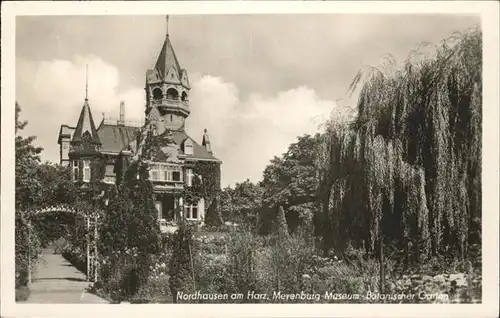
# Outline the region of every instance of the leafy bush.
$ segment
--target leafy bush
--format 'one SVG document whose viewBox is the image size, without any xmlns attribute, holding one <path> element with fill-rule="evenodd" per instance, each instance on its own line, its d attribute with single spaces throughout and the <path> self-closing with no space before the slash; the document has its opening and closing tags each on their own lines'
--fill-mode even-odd
<svg viewBox="0 0 500 318">
<path fill-rule="evenodd" d="M 25 301 L 29 298 L 30 294 L 30 289 L 26 286 L 20 286 L 20 287 L 15 289 L 15 301 Z"/>
<path fill-rule="evenodd" d="M 283 293 L 295 293 L 304 290 L 303 276 L 313 265 L 314 250 L 302 237 L 291 237 L 288 241 L 280 242 L 260 248 L 257 253 L 257 290 L 270 294 L 274 291 L 280 291 Z"/>
<path fill-rule="evenodd" d="M 203 293 L 229 293 L 233 288 L 233 282 L 231 278 L 227 264 L 227 255 L 221 254 L 205 254 L 203 253 L 197 257 L 196 276 L 197 289 Z"/>
<path fill-rule="evenodd" d="M 41 250 L 41 245 L 37 235 L 33 228 L 29 229 L 27 223 L 20 218 L 16 218 L 15 223 L 16 224 L 15 231 L 15 287 L 27 286 L 28 282 L 29 270 L 34 270 L 35 266 L 38 261 L 38 256 Z"/>
<path fill-rule="evenodd" d="M 53 250 L 55 255 L 56 254 L 61 254 L 63 253 L 65 248 L 68 243 L 66 239 L 62 237 L 60 239 L 59 237 L 56 241 L 52 242 L 51 246 L 50 246 Z"/>
<path fill-rule="evenodd" d="M 196 239 L 199 243 L 200 248 L 202 249 L 204 253 L 209 254 L 224 254 L 227 248 L 226 243 L 226 235 L 223 235 L 215 233 L 204 233 L 200 235 L 196 235 Z"/>
<path fill-rule="evenodd" d="M 138 291 L 130 300 L 131 303 L 172 303 L 172 296 L 170 292 L 169 283 L 169 275 L 162 275 L 155 277 L 151 277 L 146 284 L 141 285 Z"/>
<path fill-rule="evenodd" d="M 111 196 L 103 222 L 100 228 L 100 240 L 99 250 L 104 262 L 101 267 L 101 275 L 104 288 L 113 298 L 118 300 L 131 299 L 140 291 L 142 286 L 147 286 L 150 274 L 151 254 L 159 253 L 160 245 L 167 242 L 168 238 L 160 236 L 160 231 L 153 199 L 153 189 L 151 183 L 148 179 L 147 165 L 137 160 L 129 166 L 124 168 L 124 177 L 119 188 L 113 187 L 110 192 Z"/>
<path fill-rule="evenodd" d="M 228 277 L 231 284 L 227 288 L 227 293 L 242 293 L 246 295 L 248 291 L 257 291 L 257 274 L 256 270 L 257 258 L 257 251 L 262 244 L 261 240 L 249 231 L 243 230 L 238 230 L 230 233 L 228 237 L 227 272 Z"/>
<path fill-rule="evenodd" d="M 70 242 L 62 247 L 62 256 L 70 263 L 83 273 L 87 274 L 87 257 L 86 250 L 83 250 L 81 247 L 72 245 Z"/>
<path fill-rule="evenodd" d="M 169 263 L 171 256 L 170 251 L 165 251 L 158 255 L 151 255 L 150 259 L 149 276 L 147 282 L 146 282 L 140 286 L 137 292 L 130 300 L 131 303 L 172 303 L 172 296 L 170 292 L 169 281 Z"/>
<path fill-rule="evenodd" d="M 177 302 L 176 296 L 178 292 L 183 292 L 188 293 L 196 291 L 194 276 L 194 257 L 197 253 L 197 243 L 194 239 L 193 234 L 194 230 L 190 224 L 182 223 L 174 235 L 172 242 L 172 256 L 169 265 L 169 274 L 170 276 L 169 281 L 170 291 L 174 298 L 174 303 Z"/>
<path fill-rule="evenodd" d="M 101 271 L 100 276 L 104 292 L 112 299 L 116 301 L 130 300 L 139 292 L 142 287 L 148 284 L 149 280 L 149 276 L 152 270 L 154 261 L 153 257 L 149 255 L 141 255 L 141 251 L 136 248 L 122 250 L 117 250 L 111 254 L 106 256 L 101 259 L 100 267 Z"/>
</svg>

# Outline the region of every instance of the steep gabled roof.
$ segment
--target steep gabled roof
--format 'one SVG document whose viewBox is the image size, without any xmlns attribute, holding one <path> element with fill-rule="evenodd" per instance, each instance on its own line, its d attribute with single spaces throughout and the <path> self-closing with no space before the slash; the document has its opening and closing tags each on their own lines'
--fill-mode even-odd
<svg viewBox="0 0 500 318">
<path fill-rule="evenodd" d="M 96 144 L 100 144 L 101 143 L 96 129 L 88 101 L 87 99 L 86 99 L 82 108 L 78 121 L 77 125 L 73 134 L 72 142 L 80 142 L 84 134 L 88 132 L 90 136 L 92 142 Z"/>
<path fill-rule="evenodd" d="M 172 68 L 176 71 L 178 79 L 180 78 L 182 69 L 181 68 L 168 35 L 167 35 L 164 42 L 156 63 L 155 68 L 158 73 L 162 79 L 166 79 L 166 77 L 170 69 Z"/>
</svg>

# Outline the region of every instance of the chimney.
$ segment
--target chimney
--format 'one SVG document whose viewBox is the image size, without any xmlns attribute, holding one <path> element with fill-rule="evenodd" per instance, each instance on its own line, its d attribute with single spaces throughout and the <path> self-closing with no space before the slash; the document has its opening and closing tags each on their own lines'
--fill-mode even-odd
<svg viewBox="0 0 500 318">
<path fill-rule="evenodd" d="M 125 105 L 124 101 L 121 101 L 120 104 L 120 116 L 119 120 L 118 125 L 125 125 Z"/>
</svg>

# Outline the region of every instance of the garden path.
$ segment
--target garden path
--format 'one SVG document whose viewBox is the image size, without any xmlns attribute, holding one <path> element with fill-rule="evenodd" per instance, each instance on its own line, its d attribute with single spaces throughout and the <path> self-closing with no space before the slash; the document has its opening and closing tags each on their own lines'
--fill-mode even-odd
<svg viewBox="0 0 500 318">
<path fill-rule="evenodd" d="M 36 271 L 33 275 L 33 282 L 28 286 L 31 292 L 29 298 L 23 303 L 86 303 L 91 304 L 108 303 L 107 301 L 97 296 L 86 291 L 89 286 L 85 275 L 79 271 L 71 264 L 59 254 L 54 254 L 53 249 L 43 249 L 40 261 L 37 265 Z"/>
</svg>

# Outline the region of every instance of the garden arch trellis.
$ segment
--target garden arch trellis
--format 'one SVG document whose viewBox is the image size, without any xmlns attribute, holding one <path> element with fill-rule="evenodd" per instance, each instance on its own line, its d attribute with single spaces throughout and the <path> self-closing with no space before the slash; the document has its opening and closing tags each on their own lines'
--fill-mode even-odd
<svg viewBox="0 0 500 318">
<path fill-rule="evenodd" d="M 56 213 L 67 213 L 72 214 L 76 217 L 81 217 L 84 219 L 86 226 L 86 235 L 87 241 L 86 245 L 87 263 L 86 277 L 88 282 L 96 282 L 98 279 L 98 242 L 99 238 L 98 231 L 98 227 L 100 219 L 100 216 L 97 210 L 87 213 L 66 204 L 62 204 L 60 205 L 55 205 L 34 210 L 29 211 L 31 212 L 22 215 L 28 216 L 23 218 L 28 227 L 28 243 L 30 245 L 32 228 L 31 221 L 34 217 L 45 214 Z M 28 282 L 32 283 L 31 270 L 31 264 L 28 265 Z M 32 258 L 28 257 L 29 261 Z"/>
</svg>

